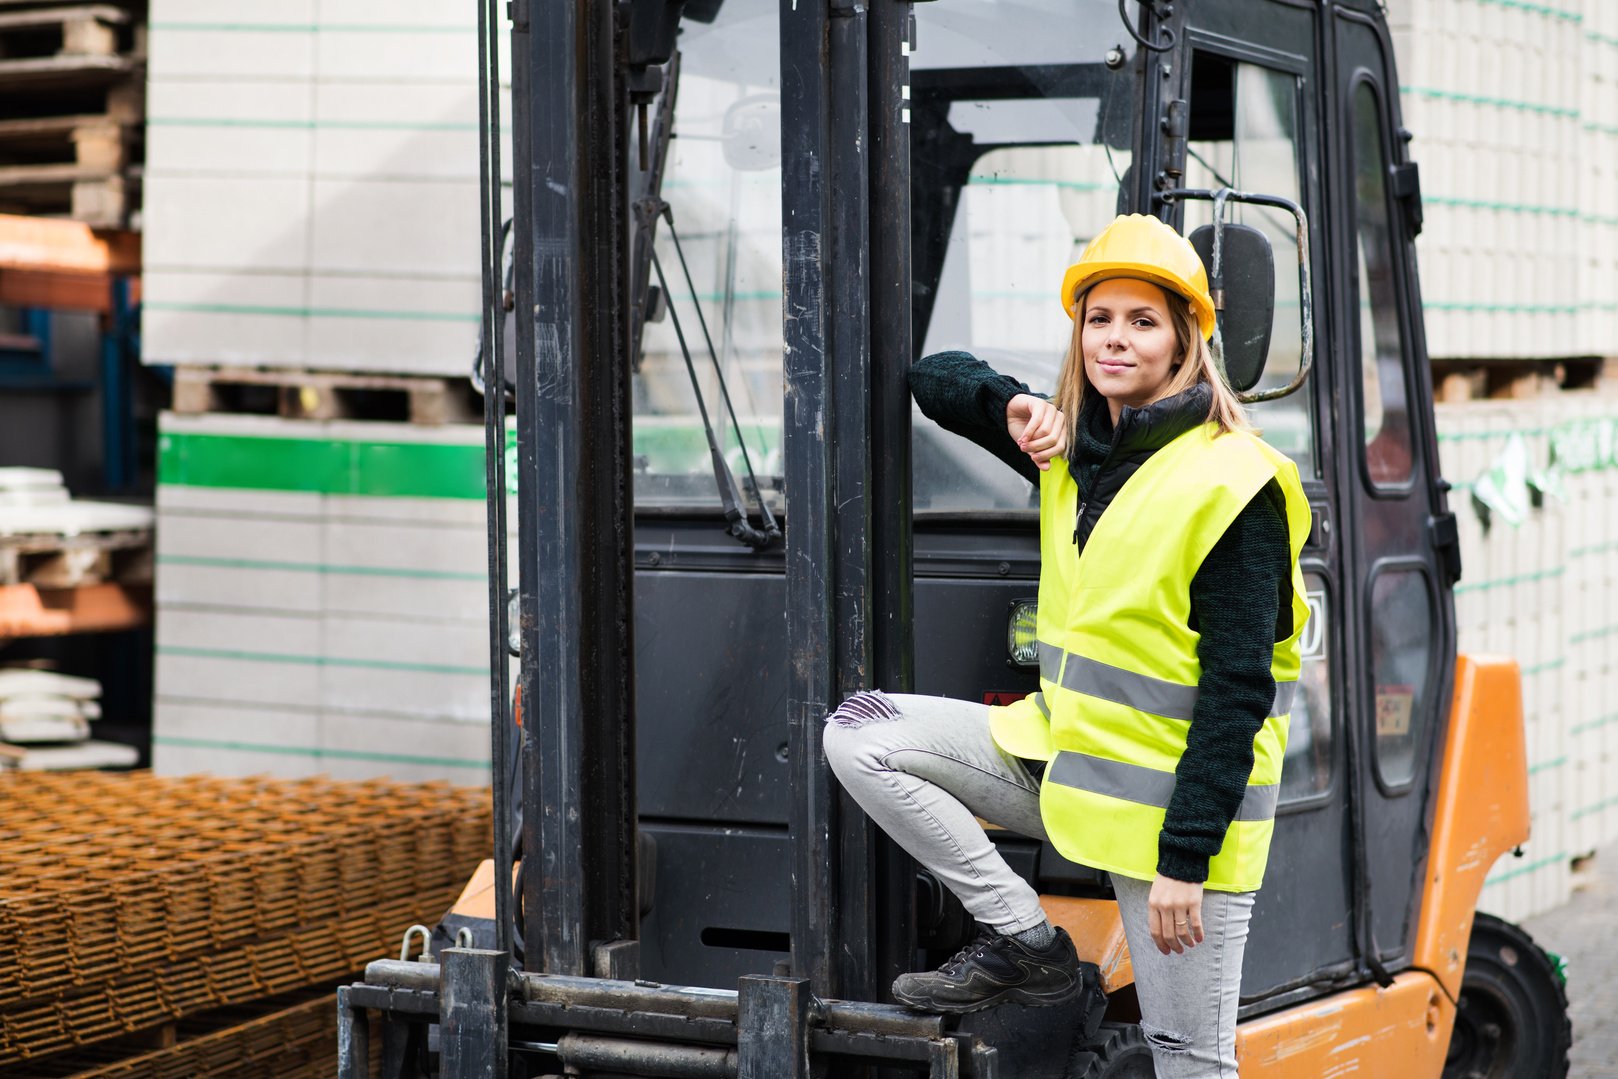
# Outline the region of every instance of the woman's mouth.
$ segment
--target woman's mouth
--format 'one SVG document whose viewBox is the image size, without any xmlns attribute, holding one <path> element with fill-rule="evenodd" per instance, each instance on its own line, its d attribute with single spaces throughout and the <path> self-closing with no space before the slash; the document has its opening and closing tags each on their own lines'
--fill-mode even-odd
<svg viewBox="0 0 1618 1079">
<path fill-rule="evenodd" d="M 1100 369 L 1107 373 L 1116 374 L 1124 372 L 1132 368 L 1134 365 L 1123 361 L 1109 360 L 1098 360 L 1097 364 Z"/>
</svg>

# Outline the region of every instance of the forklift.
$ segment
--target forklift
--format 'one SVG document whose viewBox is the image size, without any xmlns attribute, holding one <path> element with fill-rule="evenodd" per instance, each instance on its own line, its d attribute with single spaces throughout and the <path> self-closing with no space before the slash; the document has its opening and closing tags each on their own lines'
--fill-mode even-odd
<svg viewBox="0 0 1618 1079">
<path fill-rule="evenodd" d="M 419 956 L 379 960 L 338 993 L 341 1076 L 402 1076 L 983 1077 L 1123 1079 L 1153 1075 L 1108 878 L 1025 836 L 994 839 L 1101 975 L 1103 992 L 1056 1009 L 1004 1007 L 953 1019 L 890 1004 L 894 976 L 934 965 L 973 933 L 957 902 L 872 826 L 830 775 L 819 743 L 824 716 L 850 693 L 875 688 L 1005 703 L 1038 688 L 1032 608 L 1039 570 L 1036 491 L 1001 462 L 914 414 L 905 376 L 920 355 L 963 348 L 1041 392 L 1052 390 L 1068 326 L 1052 302 L 1062 270 L 1117 213 L 1153 213 L 1190 236 L 1210 269 L 1226 372 L 1267 439 L 1297 462 L 1314 517 L 1302 560 L 1311 609 L 1268 875 L 1252 917 L 1237 1042 L 1243 1078 L 1557 1079 L 1567 1073 L 1571 1029 L 1559 966 L 1518 927 L 1475 910 L 1491 867 L 1528 838 L 1527 772 L 1518 666 L 1508 657 L 1457 656 L 1452 590 L 1461 573 L 1457 531 L 1438 463 L 1415 249 L 1423 209 L 1379 0 L 480 0 L 485 313 L 474 374 L 487 406 L 494 851 Z M 516 493 L 516 587 L 508 593 L 507 492 Z M 504 56 L 509 55 L 510 124 L 501 117 Z"/>
</svg>

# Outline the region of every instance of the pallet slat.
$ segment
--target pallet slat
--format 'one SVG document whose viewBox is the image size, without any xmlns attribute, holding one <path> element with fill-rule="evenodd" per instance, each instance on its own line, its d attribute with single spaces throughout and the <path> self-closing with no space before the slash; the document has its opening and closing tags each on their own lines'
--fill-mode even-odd
<svg viewBox="0 0 1618 1079">
<path fill-rule="evenodd" d="M 187 416 L 214 412 L 274 414 L 283 418 L 323 420 L 357 418 L 406 421 L 427 426 L 480 420 L 482 408 L 465 379 L 317 371 L 215 367 L 179 367 L 174 374 L 172 411 Z M 252 387 L 273 392 L 254 395 Z"/>
</svg>

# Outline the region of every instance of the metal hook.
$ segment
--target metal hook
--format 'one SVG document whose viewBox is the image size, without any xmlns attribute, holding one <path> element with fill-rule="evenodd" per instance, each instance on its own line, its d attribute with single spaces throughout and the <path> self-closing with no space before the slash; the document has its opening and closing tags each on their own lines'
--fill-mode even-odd
<svg viewBox="0 0 1618 1079">
<path fill-rule="evenodd" d="M 1175 46 L 1177 39 L 1172 27 L 1162 26 L 1163 40 L 1161 44 L 1154 44 L 1141 35 L 1130 20 L 1126 8 L 1127 0 L 1118 0 L 1118 10 L 1120 19 L 1131 37 L 1145 49 L 1155 52 L 1167 52 Z M 1164 18 L 1169 14 L 1161 9 L 1161 4 L 1153 0 L 1152 5 L 1153 13 L 1159 18 Z"/>
<path fill-rule="evenodd" d="M 457 948 L 468 949 L 474 947 L 474 940 L 473 933 L 470 927 L 463 926 L 456 931 L 455 942 Z"/>
<path fill-rule="evenodd" d="M 411 937 L 419 932 L 423 941 L 422 950 L 416 961 L 421 962 L 431 962 L 433 958 L 431 951 L 431 930 L 420 924 L 414 924 L 406 930 L 401 944 L 400 961 L 408 961 L 409 957 L 408 953 Z"/>
</svg>

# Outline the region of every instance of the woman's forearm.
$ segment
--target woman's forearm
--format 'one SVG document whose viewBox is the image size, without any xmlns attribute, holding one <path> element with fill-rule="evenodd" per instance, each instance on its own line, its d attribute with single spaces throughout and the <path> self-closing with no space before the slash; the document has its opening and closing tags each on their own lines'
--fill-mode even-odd
<svg viewBox="0 0 1618 1079">
<path fill-rule="evenodd" d="M 923 414 L 951 433 L 962 436 L 989 451 L 1032 483 L 1038 483 L 1039 470 L 1007 431 L 1006 406 L 1015 395 L 1029 392 L 1027 387 L 1015 379 L 999 373 L 969 353 L 954 351 L 928 355 L 909 369 L 909 388 Z"/>
</svg>

